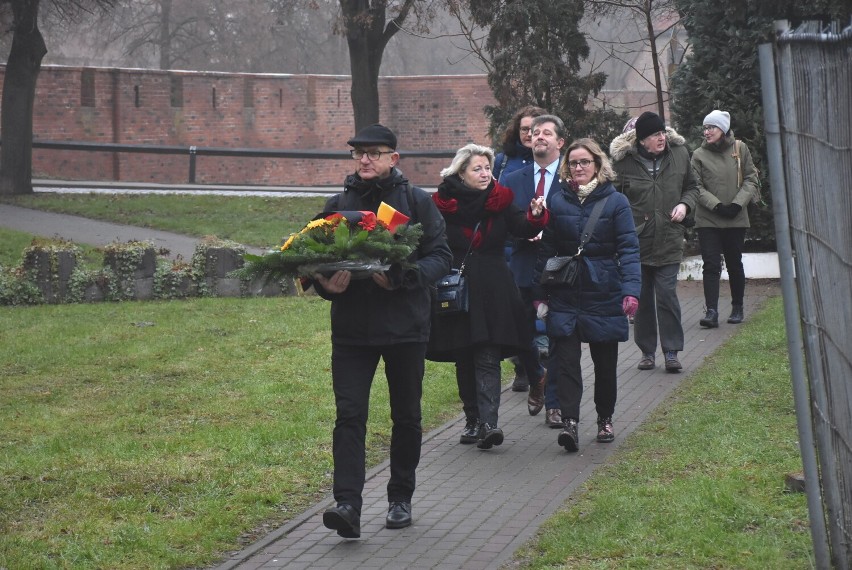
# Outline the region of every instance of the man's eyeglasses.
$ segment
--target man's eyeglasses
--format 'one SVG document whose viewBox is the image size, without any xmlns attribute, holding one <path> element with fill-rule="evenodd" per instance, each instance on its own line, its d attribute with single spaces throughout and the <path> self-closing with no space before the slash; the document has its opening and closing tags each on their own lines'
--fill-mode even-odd
<svg viewBox="0 0 852 570">
<path fill-rule="evenodd" d="M 360 160 L 362 158 L 366 155 L 370 161 L 375 161 L 380 159 L 383 154 L 392 154 L 396 151 L 366 151 L 359 149 L 351 149 L 350 152 L 351 157 L 356 160 Z"/>
<path fill-rule="evenodd" d="M 523 126 L 520 127 L 520 132 L 523 133 L 528 133 L 531 131 L 531 127 Z"/>
<path fill-rule="evenodd" d="M 587 159 L 582 159 L 578 161 L 568 161 L 568 165 L 570 169 L 576 169 L 578 166 L 584 169 L 590 166 L 594 161 Z"/>
</svg>

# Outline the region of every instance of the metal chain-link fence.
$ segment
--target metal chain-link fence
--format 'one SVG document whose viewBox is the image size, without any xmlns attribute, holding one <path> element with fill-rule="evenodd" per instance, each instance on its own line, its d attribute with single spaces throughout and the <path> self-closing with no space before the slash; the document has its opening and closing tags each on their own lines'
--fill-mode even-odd
<svg viewBox="0 0 852 570">
<path fill-rule="evenodd" d="M 773 50 L 761 45 L 761 68 L 767 129 L 767 148 L 770 162 L 776 231 L 781 264 L 794 391 L 799 389 L 797 403 L 800 442 L 809 496 L 809 506 L 817 567 L 852 568 L 852 26 L 809 22 L 793 30 L 780 31 Z M 791 287 L 784 287 L 785 272 Z"/>
</svg>

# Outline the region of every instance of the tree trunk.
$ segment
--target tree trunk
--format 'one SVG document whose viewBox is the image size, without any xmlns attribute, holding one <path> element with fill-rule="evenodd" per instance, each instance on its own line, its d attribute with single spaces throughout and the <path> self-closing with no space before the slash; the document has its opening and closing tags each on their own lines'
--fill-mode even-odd
<svg viewBox="0 0 852 570">
<path fill-rule="evenodd" d="M 652 4 L 647 4 L 648 9 L 645 13 L 648 37 L 654 77 L 654 82 L 656 90 L 658 109 L 658 114 L 665 122 L 665 111 L 662 87 L 659 58 L 656 45 L 656 37 L 652 15 L 650 8 Z"/>
<path fill-rule="evenodd" d="M 398 30 L 416 0 L 405 0 L 400 8 L 398 16 L 385 26 L 386 10 L 384 1 L 373 3 L 369 0 L 340 0 L 350 57 L 351 93 L 356 132 L 366 126 L 379 122 L 380 115 L 379 106 L 378 79 L 384 50 L 389 40 Z"/>
<path fill-rule="evenodd" d="M 348 38 L 351 75 L 351 98 L 353 107 L 355 127 L 355 133 L 367 126 L 379 122 L 380 115 L 379 106 L 378 77 L 382 54 L 378 54 L 378 62 L 373 55 L 367 42 L 357 38 Z"/>
<path fill-rule="evenodd" d="M 30 0 L 26 2 L 12 2 L 14 17 L 12 46 L 6 66 L 0 115 L 0 131 L 2 138 L 0 149 L 0 194 L 32 194 L 32 159 L 33 113 L 36 84 L 41 62 L 47 51 L 45 43 L 37 25 L 39 0 Z"/>
<path fill-rule="evenodd" d="M 159 41 L 160 61 L 159 65 L 161 70 L 168 70 L 172 68 L 171 45 L 171 14 L 172 0 L 162 0 L 160 3 L 160 18 Z"/>
</svg>

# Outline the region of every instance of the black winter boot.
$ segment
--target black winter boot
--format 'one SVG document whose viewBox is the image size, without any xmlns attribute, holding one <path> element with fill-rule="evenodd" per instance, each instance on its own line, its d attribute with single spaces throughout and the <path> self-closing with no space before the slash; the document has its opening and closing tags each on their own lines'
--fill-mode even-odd
<svg viewBox="0 0 852 570">
<path fill-rule="evenodd" d="M 732 308 L 730 316 L 727 321 L 728 323 L 733 324 L 738 324 L 743 322 L 744 318 L 744 314 L 743 305 L 732 305 Z"/>
<path fill-rule="evenodd" d="M 710 328 L 716 328 L 719 326 L 718 319 L 718 310 L 714 309 L 708 308 L 706 314 L 704 318 L 700 319 L 699 323 L 701 327 Z"/>
</svg>

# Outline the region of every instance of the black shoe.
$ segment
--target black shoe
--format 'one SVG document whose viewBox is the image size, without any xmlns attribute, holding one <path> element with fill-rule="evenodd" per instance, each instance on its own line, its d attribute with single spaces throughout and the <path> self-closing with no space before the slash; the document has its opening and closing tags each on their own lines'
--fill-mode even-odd
<svg viewBox="0 0 852 570">
<path fill-rule="evenodd" d="M 483 422 L 480 427 L 477 444 L 477 447 L 481 449 L 490 449 L 494 446 L 498 446 L 502 444 L 504 439 L 504 435 L 501 429 Z"/>
<path fill-rule="evenodd" d="M 412 524 L 412 515 L 411 517 L 412 508 L 410 502 L 390 502 L 388 513 L 386 517 L 386 528 L 391 529 L 398 529 L 407 527 Z"/>
<path fill-rule="evenodd" d="M 516 375 L 511 386 L 512 391 L 519 392 L 525 392 L 529 390 L 529 383 L 527 378 L 523 375 Z"/>
<path fill-rule="evenodd" d="M 566 451 L 575 452 L 579 450 L 578 441 L 578 424 L 577 420 L 571 419 L 566 419 L 564 422 L 564 426 L 562 431 L 558 437 L 558 444 L 566 449 Z"/>
<path fill-rule="evenodd" d="M 479 419 L 468 419 L 460 437 L 460 444 L 472 444 L 477 442 L 479 430 Z"/>
<path fill-rule="evenodd" d="M 360 516 L 351 505 L 342 503 L 334 507 L 326 510 L 323 515 L 323 523 L 325 527 L 336 531 L 339 536 L 346 538 L 360 538 Z"/>
<path fill-rule="evenodd" d="M 738 324 L 743 322 L 744 318 L 744 311 L 742 305 L 732 305 L 732 310 L 730 316 L 726 321 L 730 324 Z"/>
<path fill-rule="evenodd" d="M 712 309 L 708 308 L 706 314 L 704 318 L 700 319 L 699 323 L 701 327 L 710 328 L 716 328 L 719 326 L 718 319 L 718 312 L 716 309 Z"/>
</svg>

